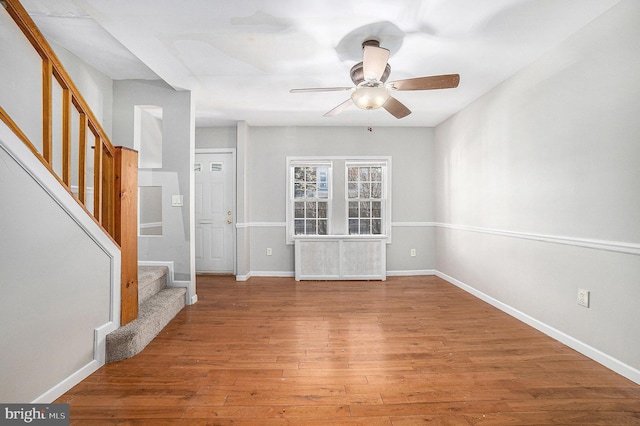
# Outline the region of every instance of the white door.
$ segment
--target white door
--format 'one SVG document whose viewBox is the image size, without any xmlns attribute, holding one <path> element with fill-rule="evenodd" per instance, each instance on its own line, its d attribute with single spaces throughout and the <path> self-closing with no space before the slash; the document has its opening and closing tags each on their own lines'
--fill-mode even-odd
<svg viewBox="0 0 640 426">
<path fill-rule="evenodd" d="M 233 153 L 196 153 L 196 158 L 194 166 L 195 182 L 195 200 L 196 210 L 195 214 L 196 246 L 196 272 L 225 273 L 234 273 L 234 231 L 235 227 L 234 218 L 235 167 Z"/>
</svg>

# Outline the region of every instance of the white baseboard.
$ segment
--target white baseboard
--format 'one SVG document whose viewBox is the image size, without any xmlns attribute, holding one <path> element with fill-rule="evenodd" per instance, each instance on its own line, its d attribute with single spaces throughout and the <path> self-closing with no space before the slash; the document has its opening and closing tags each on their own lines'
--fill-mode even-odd
<svg viewBox="0 0 640 426">
<path fill-rule="evenodd" d="M 35 399 L 32 403 L 51 403 L 73 387 L 88 377 L 105 364 L 106 354 L 106 336 L 119 327 L 119 323 L 111 321 L 99 327 L 94 330 L 94 359 L 83 367 L 72 374 Z"/>
<path fill-rule="evenodd" d="M 248 274 L 242 275 L 236 275 L 236 281 L 246 281 L 252 277 L 284 277 L 288 278 L 291 277 L 295 277 L 295 271 L 252 271 Z M 388 276 L 425 276 L 436 275 L 436 271 L 432 269 L 426 270 L 409 270 L 387 271 L 386 274 Z"/>
<path fill-rule="evenodd" d="M 249 276 L 262 277 L 294 277 L 295 275 L 294 271 L 252 271 Z"/>
<path fill-rule="evenodd" d="M 76 385 L 99 369 L 103 364 L 96 360 L 94 360 L 75 372 L 65 379 L 32 401 L 33 404 L 42 403 L 46 404 L 54 401 Z"/>
<path fill-rule="evenodd" d="M 106 336 L 113 331 L 115 331 L 119 327 L 119 323 L 111 321 L 98 328 L 94 329 L 94 360 L 98 361 L 102 365 L 104 365 L 106 361 Z"/>
<path fill-rule="evenodd" d="M 431 269 L 427 270 L 405 270 L 391 271 L 387 271 L 387 276 L 426 276 L 435 275 L 435 270 Z"/>
<path fill-rule="evenodd" d="M 577 351 L 634 382 L 640 384 L 640 370 L 628 365 L 597 349 L 518 310 L 448 275 L 436 270 L 434 274 L 497 308 Z"/>
</svg>

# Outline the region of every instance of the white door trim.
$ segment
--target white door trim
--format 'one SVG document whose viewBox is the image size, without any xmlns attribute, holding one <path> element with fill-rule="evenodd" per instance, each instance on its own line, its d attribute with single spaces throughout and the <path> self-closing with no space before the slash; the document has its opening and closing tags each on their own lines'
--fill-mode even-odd
<svg viewBox="0 0 640 426">
<path fill-rule="evenodd" d="M 236 148 L 196 148 L 194 158 L 199 154 L 232 154 L 232 161 L 234 169 L 233 178 L 231 184 L 231 189 L 233 193 L 233 210 L 232 219 L 234 224 L 238 222 L 236 221 L 237 201 L 237 193 L 236 189 L 237 175 L 237 169 Z M 235 226 L 232 233 L 233 255 L 233 274 L 237 275 L 237 235 L 236 235 Z M 195 252 L 195 237 L 191 242 L 193 249 L 194 254 Z"/>
</svg>

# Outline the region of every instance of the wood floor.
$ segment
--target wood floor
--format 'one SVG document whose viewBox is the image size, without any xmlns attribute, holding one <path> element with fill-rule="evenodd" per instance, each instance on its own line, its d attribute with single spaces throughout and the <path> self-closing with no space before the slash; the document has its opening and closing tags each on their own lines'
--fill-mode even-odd
<svg viewBox="0 0 640 426">
<path fill-rule="evenodd" d="M 254 278 L 241 284 L 230 277 L 198 276 L 198 304 L 186 307 L 142 353 L 131 359 L 106 365 L 55 402 L 70 402 L 72 424 L 317 425 L 411 425 L 428 423 L 448 425 L 557 424 L 640 424 L 640 386 L 624 378 L 436 277 L 393 277 L 384 282 L 299 282 L 285 278 Z"/>
</svg>

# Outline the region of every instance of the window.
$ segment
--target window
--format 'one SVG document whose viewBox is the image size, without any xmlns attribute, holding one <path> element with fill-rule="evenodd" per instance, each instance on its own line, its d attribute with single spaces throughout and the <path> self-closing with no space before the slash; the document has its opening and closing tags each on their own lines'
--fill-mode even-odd
<svg viewBox="0 0 640 426">
<path fill-rule="evenodd" d="M 314 164 L 292 163 L 293 185 L 293 219 L 294 224 L 293 235 L 327 235 L 329 230 L 330 180 L 331 164 Z"/>
<path fill-rule="evenodd" d="M 296 238 L 319 235 L 367 235 L 382 236 L 391 244 L 391 157 L 348 157 L 332 156 L 330 157 L 287 157 L 286 234 L 286 244 L 293 244 Z M 333 173 L 334 169 L 338 171 L 337 175 Z"/>
<path fill-rule="evenodd" d="M 383 165 L 379 164 L 375 165 L 364 165 L 352 163 L 347 163 L 346 168 L 348 223 L 348 233 L 352 235 L 361 235 L 365 234 L 379 235 L 384 233 L 383 211 L 384 211 L 383 205 L 385 201 L 384 192 L 384 170 Z"/>
</svg>

